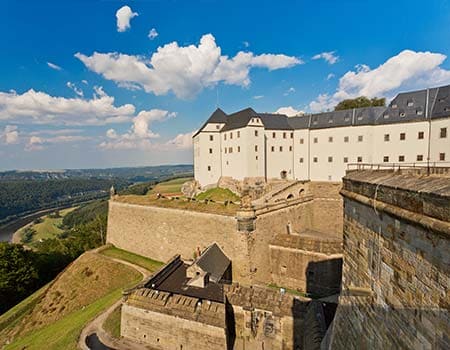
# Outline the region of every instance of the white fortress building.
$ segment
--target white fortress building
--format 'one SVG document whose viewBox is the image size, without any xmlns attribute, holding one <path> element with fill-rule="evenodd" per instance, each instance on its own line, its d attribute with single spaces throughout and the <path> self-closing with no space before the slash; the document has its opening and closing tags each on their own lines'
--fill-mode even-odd
<svg viewBox="0 0 450 350">
<path fill-rule="evenodd" d="M 193 137 L 195 178 L 202 187 L 216 184 L 221 177 L 229 177 L 239 181 L 248 178 L 259 178 L 268 181 L 272 179 L 327 181 L 340 181 L 350 163 L 371 164 L 380 164 L 384 166 L 412 165 L 423 166 L 450 166 L 450 85 L 441 87 L 398 94 L 387 107 L 369 107 L 291 117 L 279 114 L 259 113 L 249 108 L 228 115 L 220 109 L 216 110 Z"/>
</svg>

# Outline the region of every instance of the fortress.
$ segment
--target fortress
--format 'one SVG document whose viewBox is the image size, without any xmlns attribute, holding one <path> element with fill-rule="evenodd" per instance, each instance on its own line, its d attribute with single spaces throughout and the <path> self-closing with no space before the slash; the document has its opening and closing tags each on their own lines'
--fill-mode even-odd
<svg viewBox="0 0 450 350">
<path fill-rule="evenodd" d="M 444 166 L 450 151 L 450 143 L 447 131 L 450 127 L 450 86 L 398 95 L 387 108 L 369 108 L 290 118 L 277 115 L 258 114 L 248 109 L 229 116 L 217 110 L 194 137 L 195 183 L 188 186 L 187 198 L 113 196 L 109 203 L 107 242 L 120 248 L 168 263 L 147 281 L 123 294 L 121 336 L 157 349 L 353 349 L 410 348 L 441 349 L 450 348 L 449 304 L 450 266 L 450 167 Z M 195 193 L 219 185 L 241 195 L 241 203 L 218 203 L 195 200 Z M 343 182 L 338 182 L 345 173 L 346 163 L 356 157 L 357 166 L 346 173 Z M 413 154 L 418 163 L 398 165 L 387 162 L 398 157 L 400 163 L 412 160 Z M 383 157 L 384 165 L 364 164 Z M 436 164 L 427 167 L 427 159 Z"/>
</svg>

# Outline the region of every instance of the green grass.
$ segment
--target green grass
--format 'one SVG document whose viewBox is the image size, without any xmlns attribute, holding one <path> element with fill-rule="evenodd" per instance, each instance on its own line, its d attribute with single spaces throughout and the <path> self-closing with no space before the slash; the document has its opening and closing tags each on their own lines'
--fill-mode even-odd
<svg viewBox="0 0 450 350">
<path fill-rule="evenodd" d="M 110 306 L 121 297 L 123 288 L 119 288 L 108 294 L 82 309 L 78 310 L 55 322 L 43 328 L 33 332 L 5 347 L 5 350 L 12 349 L 20 350 L 25 349 L 30 350 L 34 349 L 38 350 L 43 349 L 49 350 L 72 349 L 76 349 L 79 336 L 84 326 L 104 310 Z"/>
<path fill-rule="evenodd" d="M 113 337 L 117 339 L 120 338 L 121 313 L 121 306 L 119 305 L 108 317 L 105 321 L 103 325 L 103 327 L 107 333 L 108 333 Z"/>
<path fill-rule="evenodd" d="M 24 227 L 19 230 L 19 236 L 21 237 L 24 230 L 29 227 L 35 230 L 36 232 L 33 236 L 32 241 L 28 244 L 33 246 L 33 243 L 37 242 L 41 239 L 45 239 L 54 238 L 59 234 L 63 232 L 63 231 L 60 227 L 63 221 L 63 217 L 72 211 L 76 209 L 74 206 L 73 208 L 69 208 L 59 211 L 61 218 L 52 218 L 47 215 L 40 218 L 44 221 L 37 223 L 32 223 Z"/>
<path fill-rule="evenodd" d="M 240 197 L 238 196 L 228 189 L 226 189 L 217 187 L 208 190 L 197 195 L 196 199 L 200 200 L 204 200 L 206 199 L 220 202 L 231 201 L 236 202 L 240 200 Z"/>
<path fill-rule="evenodd" d="M 303 297 L 308 297 L 307 293 L 304 293 L 297 290 L 284 287 L 279 286 L 273 283 L 272 283 L 267 286 L 270 288 L 280 290 L 280 288 L 284 288 L 287 293 Z"/>
<path fill-rule="evenodd" d="M 173 194 L 177 193 L 181 193 L 181 188 L 184 183 L 188 181 L 192 180 L 192 178 L 188 177 L 184 178 L 179 178 L 159 183 L 152 189 L 149 193 Z"/>
<path fill-rule="evenodd" d="M 101 254 L 114 258 L 120 259 L 135 264 L 144 268 L 152 272 L 155 271 L 163 265 L 164 263 L 150 259 L 151 258 L 144 257 L 112 246 L 100 251 L 100 255 Z"/>
</svg>

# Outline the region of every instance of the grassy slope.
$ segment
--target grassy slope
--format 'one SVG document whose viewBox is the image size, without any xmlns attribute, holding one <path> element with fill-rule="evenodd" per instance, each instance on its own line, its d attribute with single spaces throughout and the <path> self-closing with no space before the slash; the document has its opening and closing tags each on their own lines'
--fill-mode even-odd
<svg viewBox="0 0 450 350">
<path fill-rule="evenodd" d="M 22 228 L 18 231 L 19 237 L 22 237 L 22 234 L 26 227 L 30 227 L 36 231 L 36 233 L 33 237 L 32 242 L 28 244 L 33 246 L 33 242 L 37 242 L 40 239 L 55 238 L 59 234 L 64 231 L 58 227 L 62 224 L 63 217 L 72 211 L 76 209 L 76 207 L 72 208 L 65 209 L 60 211 L 61 218 L 50 218 L 48 215 L 42 216 L 43 222 L 36 224 L 32 223 Z"/>
<path fill-rule="evenodd" d="M 86 253 L 69 266 L 48 289 L 44 287 L 15 307 L 0 317 L 0 348 L 3 341 L 14 340 L 4 349 L 75 349 L 79 334 L 84 326 L 99 313 L 120 298 L 122 290 L 129 287 L 141 280 L 141 275 L 133 269 L 93 253 Z"/>
<path fill-rule="evenodd" d="M 218 188 L 213 188 L 201 193 L 196 196 L 196 199 L 201 200 L 209 199 L 210 200 L 222 202 L 228 201 L 232 201 L 235 202 L 240 200 L 239 196 L 238 196 L 232 192 L 228 189 L 220 188 L 216 187 Z"/>
<path fill-rule="evenodd" d="M 177 179 L 170 180 L 168 181 L 162 182 L 156 185 L 149 193 L 174 194 L 181 194 L 181 188 L 184 183 L 188 181 L 192 180 L 192 178 L 179 178 Z"/>
<path fill-rule="evenodd" d="M 117 339 L 120 338 L 121 313 L 121 305 L 119 305 L 108 317 L 105 321 L 103 325 L 104 330 L 110 334 L 113 337 Z"/>
<path fill-rule="evenodd" d="M 118 248 L 111 246 L 101 251 L 100 253 L 107 256 L 127 261 L 134 264 L 142 267 L 152 272 L 156 270 L 161 267 L 164 263 L 150 259 Z"/>
</svg>

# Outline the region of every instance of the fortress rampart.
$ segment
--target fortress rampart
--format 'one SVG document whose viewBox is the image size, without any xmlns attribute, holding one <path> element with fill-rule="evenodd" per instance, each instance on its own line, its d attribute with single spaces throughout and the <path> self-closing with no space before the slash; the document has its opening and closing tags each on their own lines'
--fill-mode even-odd
<svg viewBox="0 0 450 350">
<path fill-rule="evenodd" d="M 271 264 L 278 264 L 276 259 L 271 260 L 269 247 L 276 236 L 281 235 L 281 242 L 290 229 L 291 235 L 303 235 L 312 230 L 319 236 L 331 237 L 336 240 L 341 240 L 342 224 L 342 200 L 339 195 L 340 184 L 332 183 L 306 183 L 302 185 L 304 190 L 301 195 L 293 199 L 287 199 L 288 193 L 283 201 L 279 201 L 274 205 L 261 205 L 256 208 L 238 210 L 235 217 L 194 211 L 126 203 L 117 198 L 109 202 L 109 211 L 107 241 L 120 248 L 161 261 L 166 261 L 176 254 L 180 254 L 183 259 L 192 259 L 194 254 L 198 249 L 202 250 L 215 241 L 232 261 L 233 280 L 243 283 L 269 284 L 273 282 L 272 273 L 278 274 L 278 267 Z M 290 270 L 305 265 L 300 271 L 305 271 L 310 260 L 300 255 L 286 268 Z M 306 286 L 304 281 L 300 287 L 306 291 Z M 242 218 L 246 220 L 246 225 L 241 225 Z M 325 252 L 322 257 L 326 259 L 329 253 Z M 302 280 L 306 281 L 305 276 L 299 276 Z M 322 249 L 319 244 L 316 249 Z"/>
</svg>

